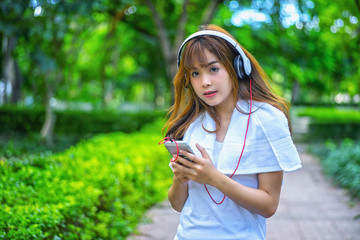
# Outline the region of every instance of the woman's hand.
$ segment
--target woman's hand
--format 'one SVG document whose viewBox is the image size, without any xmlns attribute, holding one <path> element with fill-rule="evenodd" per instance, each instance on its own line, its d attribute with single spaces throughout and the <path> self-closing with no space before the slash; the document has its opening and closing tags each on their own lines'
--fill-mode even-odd
<svg viewBox="0 0 360 240">
<path fill-rule="evenodd" d="M 222 173 L 215 168 L 210 158 L 204 148 L 197 144 L 196 146 L 201 153 L 202 157 L 198 157 L 190 153 L 183 151 L 179 153 L 192 161 L 184 159 L 186 158 L 179 157 L 175 163 L 173 163 L 173 167 L 174 175 L 181 180 L 189 179 L 202 184 L 212 185 L 223 193 L 237 204 L 247 209 L 268 218 L 274 214 L 278 206 L 283 175 L 283 171 L 259 173 L 258 176 L 259 184 L 258 188 L 247 187 L 235 181 Z M 181 205 L 182 210 L 183 205 Z"/>
<path fill-rule="evenodd" d="M 202 157 L 198 157 L 186 151 L 180 151 L 180 154 L 189 159 L 189 160 L 179 156 L 176 162 L 172 164 L 173 168 L 174 176 L 180 181 L 185 181 L 190 179 L 201 184 L 208 184 L 212 185 L 214 179 L 212 174 L 219 173 L 214 166 L 209 156 L 204 148 L 198 144 L 196 144 L 197 149 L 201 152 Z"/>
</svg>

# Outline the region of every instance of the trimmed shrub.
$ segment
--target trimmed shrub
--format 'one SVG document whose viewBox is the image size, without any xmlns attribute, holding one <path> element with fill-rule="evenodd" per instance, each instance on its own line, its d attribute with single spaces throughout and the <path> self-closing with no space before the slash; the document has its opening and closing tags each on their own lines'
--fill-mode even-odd
<svg viewBox="0 0 360 240">
<path fill-rule="evenodd" d="M 333 142 L 327 145 L 330 152 L 323 162 L 325 173 L 329 175 L 338 184 L 344 188 L 348 189 L 351 196 L 355 197 L 360 199 L 360 142 L 356 142 L 350 139 L 345 139 L 338 148 Z"/>
<path fill-rule="evenodd" d="M 45 119 L 45 110 L 39 107 L 35 107 L 27 108 L 7 105 L 0 107 L 0 132 L 12 131 L 25 132 L 25 133 L 32 132 L 39 132 L 43 123 Z"/>
<path fill-rule="evenodd" d="M 0 238 L 5 239 L 125 239 L 128 234 L 134 231 L 137 223 L 146 209 L 155 203 L 165 198 L 167 190 L 171 183 L 171 171 L 168 166 L 170 156 L 163 146 L 158 146 L 162 122 L 145 127 L 144 131 L 130 134 L 118 133 L 97 136 L 82 142 L 64 152 L 53 155 L 41 154 L 18 161 L 0 160 Z"/>
<path fill-rule="evenodd" d="M 165 116 L 165 112 L 159 111 L 124 112 L 119 112 L 103 110 L 97 110 L 89 112 L 83 111 L 68 110 L 64 111 L 55 111 L 56 116 L 55 133 L 60 134 L 75 134 L 98 133 L 105 133 L 117 131 L 121 131 L 127 133 L 139 130 L 144 124 L 154 121 L 156 118 Z M 0 108 L 0 132 L 13 131 L 26 133 L 39 132 L 44 122 L 45 114 L 45 109 L 38 107 L 29 108 L 13 106 L 4 106 Z"/>
<path fill-rule="evenodd" d="M 309 126 L 308 135 L 308 139 L 322 140 L 327 139 L 333 139 L 340 140 L 345 138 L 360 139 L 360 111 L 355 109 L 348 109 L 326 108 L 304 108 L 306 109 L 299 110 L 297 114 L 299 116 L 306 116 L 311 117 L 311 122 Z"/>
</svg>

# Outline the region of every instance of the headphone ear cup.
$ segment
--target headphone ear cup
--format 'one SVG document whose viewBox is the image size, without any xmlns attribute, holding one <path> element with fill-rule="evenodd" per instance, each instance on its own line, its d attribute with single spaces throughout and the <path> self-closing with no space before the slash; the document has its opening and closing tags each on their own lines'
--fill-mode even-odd
<svg viewBox="0 0 360 240">
<path fill-rule="evenodd" d="M 240 55 L 236 55 L 233 62 L 233 66 L 235 71 L 238 78 L 241 79 L 245 76 L 244 72 L 243 63 L 242 59 Z"/>
</svg>

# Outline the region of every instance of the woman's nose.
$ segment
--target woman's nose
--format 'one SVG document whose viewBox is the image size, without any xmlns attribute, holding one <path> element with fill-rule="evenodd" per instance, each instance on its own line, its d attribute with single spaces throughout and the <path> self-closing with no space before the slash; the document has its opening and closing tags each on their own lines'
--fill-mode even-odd
<svg viewBox="0 0 360 240">
<path fill-rule="evenodd" d="M 202 85 L 203 87 L 207 87 L 211 86 L 212 82 L 210 76 L 209 76 L 205 74 L 205 75 L 202 76 Z"/>
</svg>

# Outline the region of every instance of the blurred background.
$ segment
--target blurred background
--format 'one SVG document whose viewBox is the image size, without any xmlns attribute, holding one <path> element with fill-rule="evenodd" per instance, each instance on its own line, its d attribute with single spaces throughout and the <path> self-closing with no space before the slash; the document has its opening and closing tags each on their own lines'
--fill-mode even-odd
<svg viewBox="0 0 360 240">
<path fill-rule="evenodd" d="M 138 188 L 149 187 L 150 198 L 141 209 L 145 209 L 164 197 L 169 181 L 165 180 L 159 186 L 159 179 L 169 179 L 169 175 L 157 173 L 146 168 L 137 173 L 133 168 L 124 174 L 130 159 L 140 159 L 141 164 L 148 164 L 153 151 L 164 159 L 162 165 L 167 165 L 168 154 L 143 140 L 147 139 L 160 140 L 164 118 L 173 98 L 172 79 L 176 72 L 176 55 L 181 42 L 202 24 L 216 24 L 228 30 L 260 63 L 272 80 L 275 91 L 291 102 L 295 141 L 314 142 L 312 151 L 325 159 L 341 145 L 356 149 L 360 135 L 360 1 L 288 0 L 203 1 L 199 0 L 92 0 L 84 1 L 62 0 L 1 0 L 0 5 L 0 159 L 2 170 L 2 204 L 7 206 L 0 211 L 3 221 L 1 236 L 20 238 L 32 233 L 37 236 L 67 238 L 88 236 L 112 239 L 111 234 L 119 234 L 118 230 L 109 230 L 112 223 L 115 229 L 122 229 L 123 237 L 132 231 L 139 214 L 130 203 L 135 203 L 136 196 L 141 199 L 142 193 L 132 193 Z M 78 189 L 86 183 L 94 187 L 80 196 L 74 197 L 79 191 L 64 189 L 60 179 L 67 179 L 68 189 Z M 150 152 L 148 157 L 122 155 L 130 151 L 138 152 L 140 142 L 143 149 Z M 360 196 L 360 179 L 351 177 L 350 184 L 356 196 Z M 86 171 L 94 171 L 108 160 L 108 173 L 93 172 L 93 180 Z M 37 209 L 40 218 L 24 220 L 31 208 Z M 131 196 L 126 204 L 121 202 L 119 189 Z M 5 185 L 12 181 L 25 189 L 6 189 Z M 360 176 L 360 159 L 354 160 L 355 176 Z M 49 196 L 48 186 L 55 189 L 61 197 Z M 100 185 L 108 176 L 114 176 L 107 187 Z M 14 230 L 24 226 L 24 235 L 15 235 Z M 74 199 L 92 199 L 89 194 L 94 197 L 88 205 Z M 118 176 L 131 182 L 124 187 Z M 50 172 L 60 178 L 56 180 L 46 177 Z M 41 201 L 28 191 L 45 196 Z M 102 223 L 96 227 L 89 227 L 91 221 Z M 118 210 L 124 215 L 114 217 L 114 209 Z M 144 176 L 143 182 L 137 182 L 137 175 Z M 110 186 L 117 186 L 114 192 L 109 191 Z M 121 163 L 126 167 L 113 167 Z M 71 172 L 74 167 L 80 172 Z M 50 216 L 58 221 L 50 221 Z"/>
<path fill-rule="evenodd" d="M 2 49 L 1 54 L 0 102 L 1 106 L 12 105 L 27 107 L 38 106 L 47 109 L 42 130 L 43 137 L 50 137 L 55 120 L 52 112 L 73 109 L 87 111 L 103 109 L 117 110 L 149 110 L 166 109 L 172 101 L 172 79 L 176 72 L 176 54 L 180 44 L 186 36 L 195 31 L 199 25 L 209 23 L 217 24 L 225 28 L 232 34 L 255 56 L 274 82 L 274 86 L 277 92 L 288 99 L 294 105 L 331 105 L 338 104 L 359 106 L 360 70 L 359 36 L 360 30 L 359 15 L 360 9 L 358 0 L 329 2 L 325 1 L 228 1 L 127 1 L 114 0 L 72 1 L 46 0 L 16 1 L 4 0 L 1 4 L 1 14 L 0 37 Z"/>
</svg>

